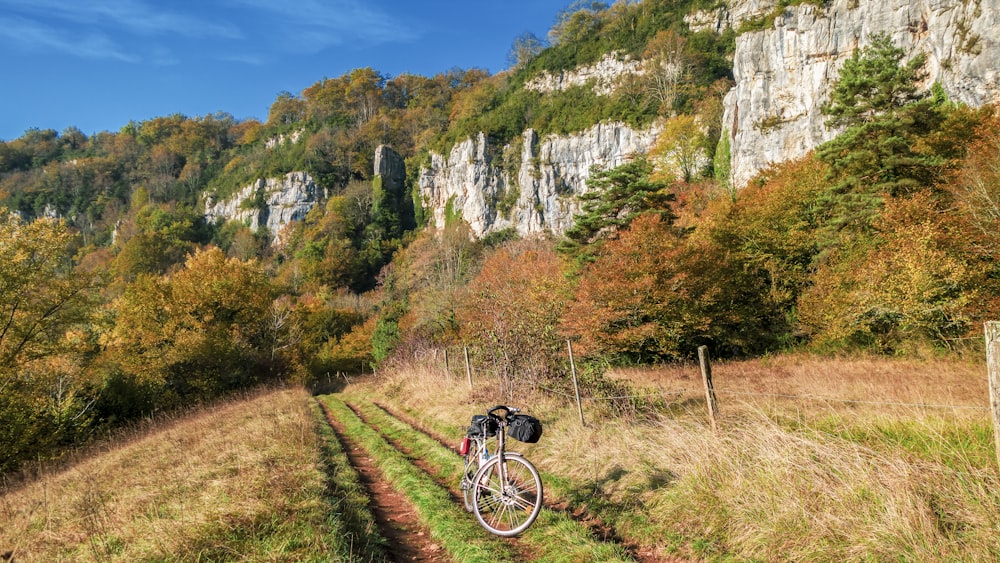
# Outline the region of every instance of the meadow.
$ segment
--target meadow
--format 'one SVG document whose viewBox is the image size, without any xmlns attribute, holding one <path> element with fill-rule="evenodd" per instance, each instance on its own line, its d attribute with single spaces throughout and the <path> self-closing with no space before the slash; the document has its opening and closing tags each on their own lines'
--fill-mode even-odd
<svg viewBox="0 0 1000 563">
<path fill-rule="evenodd" d="M 8 485 L 0 499 L 0 552 L 18 561 L 247 560 L 386 560 L 395 548 L 369 510 L 371 483 L 361 484 L 345 452 L 343 433 L 372 460 L 383 478 L 411 501 L 440 560 L 487 560 L 490 553 L 528 554 L 539 560 L 734 561 L 850 560 L 985 561 L 1000 558 L 1000 484 L 987 401 L 985 366 L 978 362 L 871 358 L 836 359 L 788 355 L 713 364 L 720 414 L 717 431 L 711 429 L 697 365 L 611 371 L 608 379 L 640 401 L 584 396 L 584 426 L 572 401 L 543 389 L 523 390 L 511 402 L 502 398 L 499 383 L 477 378 L 472 389 L 459 372 L 447 374 L 435 363 L 423 362 L 336 383 L 338 388 L 314 390 L 315 399 L 303 388 L 270 390 L 177 417 L 96 448 L 76 461 L 42 471 L 26 482 Z M 516 445 L 542 472 L 548 509 L 524 537 L 496 544 L 461 509 L 455 480 L 461 461 L 454 451 L 472 415 L 500 403 L 512 403 L 540 417 L 546 427 L 540 443 Z M 332 432 L 335 417 L 344 428 Z"/>
</svg>

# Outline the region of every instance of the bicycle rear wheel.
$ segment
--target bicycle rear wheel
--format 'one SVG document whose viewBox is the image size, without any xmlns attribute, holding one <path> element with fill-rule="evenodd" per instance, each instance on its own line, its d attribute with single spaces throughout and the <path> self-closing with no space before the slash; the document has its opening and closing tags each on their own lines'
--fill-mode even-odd
<svg viewBox="0 0 1000 563">
<path fill-rule="evenodd" d="M 471 512 L 474 510 L 473 497 L 473 488 L 474 478 L 480 467 L 480 461 L 482 458 L 482 453 L 483 441 L 478 439 L 471 439 L 469 449 L 464 458 L 464 468 L 460 483 L 460 488 L 462 492 L 464 505 L 467 511 Z"/>
<path fill-rule="evenodd" d="M 542 482 L 536 469 L 528 460 L 520 456 L 507 455 L 505 459 L 506 467 L 506 480 L 501 480 L 500 469 L 500 457 L 494 457 L 481 466 L 474 478 L 472 491 L 474 512 L 480 524 L 493 534 L 504 537 L 511 537 L 520 534 L 532 524 L 539 514 L 542 505 L 543 495 Z"/>
</svg>

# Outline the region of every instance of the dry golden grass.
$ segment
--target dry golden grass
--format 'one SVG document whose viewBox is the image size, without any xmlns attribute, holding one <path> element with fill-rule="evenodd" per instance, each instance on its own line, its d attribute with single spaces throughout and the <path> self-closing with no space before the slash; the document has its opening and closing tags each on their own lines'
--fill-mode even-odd
<svg viewBox="0 0 1000 563">
<path fill-rule="evenodd" d="M 619 370 L 613 377 L 629 382 L 638 394 L 661 393 L 675 401 L 649 420 L 625 420 L 611 416 L 599 400 L 584 403 L 589 426 L 580 427 L 575 406 L 552 396 L 525 396 L 514 402 L 542 416 L 546 431 L 540 444 L 522 449 L 543 471 L 563 479 L 622 534 L 643 545 L 698 559 L 815 560 L 979 561 L 1000 559 L 1000 488 L 987 405 L 985 366 L 972 363 L 875 359 L 823 359 L 806 356 L 788 356 L 712 365 L 722 413 L 718 434 L 709 429 L 698 366 L 682 366 L 653 370 Z M 429 426 L 459 431 L 470 415 L 502 400 L 486 386 L 472 393 L 463 379 L 446 380 L 438 370 L 412 369 L 360 384 L 369 393 L 385 393 L 394 404 L 421 415 Z M 968 405 L 976 408 L 943 408 L 939 405 Z"/>
<path fill-rule="evenodd" d="M 0 497 L 0 553 L 11 552 L 17 561 L 250 559 L 259 560 L 321 559 L 328 515 L 324 504 L 325 476 L 320 469 L 315 417 L 310 410 L 310 397 L 303 388 L 267 392 L 249 400 L 236 401 L 196 414 L 57 472 L 43 476 Z"/>
<path fill-rule="evenodd" d="M 985 365 L 971 362 L 936 360 L 927 361 L 878 358 L 855 358 L 833 359 L 804 355 L 786 355 L 746 361 L 716 362 L 712 364 L 713 382 L 721 401 L 758 402 L 783 399 L 792 394 L 794 402 L 809 396 L 820 402 L 825 399 L 833 403 L 855 401 L 860 405 L 877 401 L 879 410 L 894 403 L 977 406 L 988 407 L 987 383 Z M 695 365 L 679 365 L 653 369 L 617 369 L 608 374 L 612 378 L 627 381 L 638 389 L 680 393 L 702 396 L 704 392 L 699 368 Z"/>
</svg>

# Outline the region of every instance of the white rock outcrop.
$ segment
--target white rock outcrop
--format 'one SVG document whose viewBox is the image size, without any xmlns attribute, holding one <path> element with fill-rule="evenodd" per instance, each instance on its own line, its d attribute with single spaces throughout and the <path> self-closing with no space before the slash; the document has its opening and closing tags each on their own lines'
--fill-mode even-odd
<svg viewBox="0 0 1000 563">
<path fill-rule="evenodd" d="M 293 221 L 302 220 L 309 211 L 318 204 L 322 196 L 311 176 L 304 172 L 292 172 L 280 178 L 259 179 L 245 187 L 232 197 L 224 201 L 215 201 L 210 195 L 206 195 L 205 216 L 209 224 L 219 220 L 230 221 L 240 221 L 255 231 L 265 226 L 272 235 L 272 243 L 279 243 L 281 233 L 285 226 Z M 247 204 L 256 200 L 263 201 L 263 207 Z"/>
<path fill-rule="evenodd" d="M 419 188 L 423 204 L 433 212 L 433 227 L 445 227 L 449 213 L 464 219 L 477 237 L 508 228 L 514 228 L 521 234 L 553 233 L 560 234 L 573 225 L 573 217 L 582 208 L 576 196 L 587 191 L 586 183 L 595 167 L 607 169 L 616 167 L 651 149 L 659 132 L 659 127 L 638 131 L 622 123 L 602 123 L 576 135 L 551 136 L 541 140 L 532 129 L 524 131 L 517 174 L 513 175 L 497 162 L 497 155 L 517 147 L 492 148 L 483 134 L 455 145 L 448 156 L 432 154 L 430 167 L 420 169 Z"/>
<path fill-rule="evenodd" d="M 823 7 L 806 4 L 785 8 L 769 29 L 738 35 L 733 70 L 736 84 L 726 97 L 723 125 L 730 135 L 732 184 L 741 187 L 767 165 L 800 157 L 838 133 L 826 127 L 820 108 L 827 101 L 840 67 L 855 49 L 867 45 L 874 34 L 886 33 L 911 57 L 924 52 L 927 57 L 928 86 L 933 81 L 940 82 L 950 99 L 974 106 L 1000 101 L 1000 47 L 996 32 L 1000 27 L 1000 10 L 994 0 L 832 0 Z M 773 9 L 769 2 L 736 1 L 729 9 L 739 12 L 739 17 L 719 16 L 715 20 L 746 19 L 755 11 L 760 14 Z"/>
<path fill-rule="evenodd" d="M 593 91 L 598 95 L 609 95 L 613 93 L 622 77 L 630 75 L 641 75 L 645 72 L 642 67 L 642 62 L 627 56 L 620 56 L 616 53 L 608 53 L 599 61 L 591 65 L 582 66 L 570 71 L 553 74 L 546 71 L 537 77 L 525 83 L 526 89 L 543 93 L 548 93 L 565 90 L 571 87 L 592 84 Z"/>
</svg>

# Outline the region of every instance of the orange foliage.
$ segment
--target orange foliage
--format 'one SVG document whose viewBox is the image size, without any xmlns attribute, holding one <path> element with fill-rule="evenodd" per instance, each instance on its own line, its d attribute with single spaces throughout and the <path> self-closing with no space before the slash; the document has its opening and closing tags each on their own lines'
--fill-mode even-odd
<svg viewBox="0 0 1000 563">
<path fill-rule="evenodd" d="M 964 337 L 978 325 L 989 290 L 987 266 L 970 251 L 967 228 L 950 213 L 942 212 L 930 194 L 920 193 L 907 198 L 890 198 L 876 224 L 876 232 L 871 238 L 860 238 L 832 254 L 813 276 L 814 284 L 799 300 L 800 321 L 817 345 L 842 344 L 872 346 L 882 351 L 894 351 L 923 342 L 949 348 L 956 338 Z"/>
<path fill-rule="evenodd" d="M 532 384 L 548 374 L 556 356 L 562 348 L 557 329 L 558 321 L 569 296 L 568 285 L 564 276 L 563 264 L 551 241 L 525 240 L 506 244 L 486 259 L 480 272 L 469 285 L 467 296 L 458 312 L 463 337 L 478 347 L 478 355 L 503 380 L 504 392 L 509 396 L 524 384 Z"/>
<path fill-rule="evenodd" d="M 644 361 L 681 356 L 690 340 L 707 333 L 711 320 L 706 312 L 717 290 L 703 285 L 704 280 L 695 269 L 697 259 L 669 225 L 656 214 L 645 214 L 636 218 L 629 229 L 607 244 L 581 277 L 575 299 L 563 321 L 564 331 L 579 337 L 581 353 L 603 353 Z"/>
</svg>

